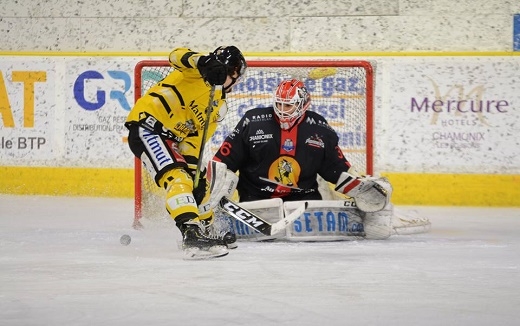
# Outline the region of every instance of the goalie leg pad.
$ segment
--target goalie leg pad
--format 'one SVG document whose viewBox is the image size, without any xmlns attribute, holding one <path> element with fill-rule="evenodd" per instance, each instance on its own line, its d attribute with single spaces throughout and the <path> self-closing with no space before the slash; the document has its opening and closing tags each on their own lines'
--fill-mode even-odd
<svg viewBox="0 0 520 326">
<path fill-rule="evenodd" d="M 207 171 L 207 179 L 209 183 L 209 187 L 210 195 L 209 203 L 211 208 L 214 208 L 218 206 L 221 198 L 224 197 L 231 197 L 235 190 L 238 183 L 238 176 L 233 172 L 227 169 L 226 164 L 216 161 L 211 160 L 208 164 Z"/>
<path fill-rule="evenodd" d="M 431 224 L 430 220 L 426 217 L 419 215 L 417 211 L 412 211 L 404 210 L 394 207 L 394 212 L 392 222 L 393 233 L 397 235 L 405 235 L 425 233 L 429 232 L 431 228 Z"/>
<path fill-rule="evenodd" d="M 363 219 L 364 228 L 365 232 L 365 239 L 376 240 L 383 240 L 389 238 L 394 232 L 392 227 L 393 213 L 393 205 L 390 204 L 380 211 L 374 212 L 365 213 Z"/>
</svg>

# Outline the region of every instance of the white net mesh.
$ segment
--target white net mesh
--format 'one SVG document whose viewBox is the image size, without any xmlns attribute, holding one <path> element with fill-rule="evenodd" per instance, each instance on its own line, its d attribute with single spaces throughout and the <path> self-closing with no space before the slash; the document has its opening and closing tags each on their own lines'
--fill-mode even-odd
<svg viewBox="0 0 520 326">
<path fill-rule="evenodd" d="M 274 91 L 281 80 L 289 78 L 298 78 L 304 82 L 311 95 L 312 101 L 309 109 L 323 115 L 339 135 L 339 145 L 347 158 L 361 172 L 372 174 L 372 119 L 373 85 L 372 66 L 367 61 L 274 61 L 248 61 L 249 67 L 245 75 L 227 96 L 228 113 L 213 136 L 207 142 L 204 152 L 204 161 L 210 160 L 225 138 L 233 129 L 245 112 L 250 108 L 271 106 Z M 163 190 L 157 187 L 146 171 L 142 170 L 136 173 L 136 183 L 140 184 L 136 191 L 136 215 L 148 218 L 162 218 L 166 216 Z M 136 99 L 154 84 L 165 77 L 172 70 L 167 61 L 145 61 L 137 65 L 135 73 L 136 90 L 141 93 L 136 95 Z M 324 181 L 320 181 L 320 190 L 326 199 L 332 199 L 330 188 Z M 135 168 L 141 168 L 138 163 Z"/>
</svg>

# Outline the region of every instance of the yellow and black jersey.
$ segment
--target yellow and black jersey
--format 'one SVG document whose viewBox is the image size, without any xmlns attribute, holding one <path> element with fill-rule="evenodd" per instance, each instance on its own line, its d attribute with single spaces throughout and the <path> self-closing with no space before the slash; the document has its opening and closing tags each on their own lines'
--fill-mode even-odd
<svg viewBox="0 0 520 326">
<path fill-rule="evenodd" d="M 205 82 L 197 68 L 197 61 L 203 55 L 186 48 L 176 48 L 170 53 L 169 60 L 174 70 L 162 80 L 148 90 L 135 104 L 128 116 L 126 124 L 138 124 L 151 115 L 157 120 L 168 130 L 172 132 L 179 143 L 179 151 L 185 156 L 198 157 L 206 118 L 206 110 L 209 101 L 211 86 Z M 216 130 L 217 122 L 222 120 L 221 112 L 226 112 L 225 93 L 217 88 L 214 95 L 213 108 L 210 117 L 207 138 L 211 137 Z"/>
</svg>

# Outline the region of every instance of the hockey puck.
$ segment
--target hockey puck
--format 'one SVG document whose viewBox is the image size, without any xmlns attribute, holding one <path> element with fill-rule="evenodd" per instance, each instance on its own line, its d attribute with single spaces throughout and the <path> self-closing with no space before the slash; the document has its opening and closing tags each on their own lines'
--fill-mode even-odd
<svg viewBox="0 0 520 326">
<path fill-rule="evenodd" d="M 123 235 L 122 235 L 120 239 L 120 243 L 124 246 L 126 246 L 130 244 L 131 242 L 131 237 L 129 235 L 125 234 Z"/>
</svg>

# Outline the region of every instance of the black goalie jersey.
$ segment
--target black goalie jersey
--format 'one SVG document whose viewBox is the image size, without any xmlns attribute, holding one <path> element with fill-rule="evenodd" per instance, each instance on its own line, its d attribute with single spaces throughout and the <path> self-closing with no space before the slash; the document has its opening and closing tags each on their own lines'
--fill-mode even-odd
<svg viewBox="0 0 520 326">
<path fill-rule="evenodd" d="M 280 197 L 284 200 L 304 200 L 321 199 L 318 189 L 317 174 L 331 183 L 336 183 L 341 173 L 349 170 L 350 164 L 343 155 L 338 145 L 338 137 L 336 133 L 322 116 L 312 111 L 306 111 L 303 121 L 288 130 L 282 130 L 275 116 L 273 108 L 256 108 L 246 112 L 231 134 L 227 137 L 213 159 L 223 162 L 234 172 L 239 171 L 239 182 L 237 188 L 241 201 L 247 201 Z"/>
</svg>

